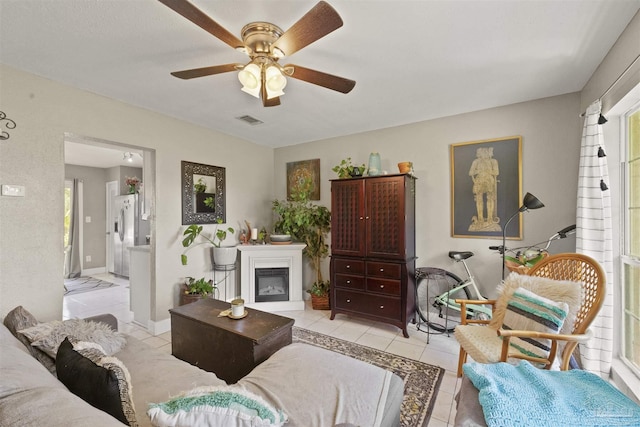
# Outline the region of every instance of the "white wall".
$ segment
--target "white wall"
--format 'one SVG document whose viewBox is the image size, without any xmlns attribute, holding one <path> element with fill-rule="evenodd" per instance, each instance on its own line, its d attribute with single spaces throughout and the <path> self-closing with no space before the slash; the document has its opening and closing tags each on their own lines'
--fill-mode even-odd
<svg viewBox="0 0 640 427">
<path fill-rule="evenodd" d="M 62 278 L 63 256 L 62 244 L 63 218 L 64 155 L 63 140 L 64 132 L 137 146 L 155 149 L 157 193 L 154 243 L 156 287 L 152 300 L 152 321 L 161 321 L 167 318 L 177 296 L 176 287 L 181 277 L 205 275 L 208 264 L 203 251 L 191 250 L 189 266 L 181 266 L 181 203 L 180 160 L 226 167 L 227 222 L 236 228 L 245 219 L 256 225 L 270 225 L 271 218 L 273 150 L 113 100 L 72 88 L 2 65 L 0 71 L 2 109 L 17 125 L 10 133 L 10 139 L 0 142 L 0 184 L 17 184 L 26 186 L 26 198 L 0 197 L 0 316 L 21 304 L 43 321 L 62 317 L 63 282 Z"/>
<path fill-rule="evenodd" d="M 367 163 L 369 152 L 379 151 L 382 159 L 382 169 L 397 174 L 397 162 L 413 160 L 415 173 L 418 178 L 416 194 L 416 236 L 417 266 L 433 266 L 450 269 L 461 274 L 446 255 L 449 250 L 472 250 L 476 255 L 470 263 L 487 295 L 492 295 L 500 277 L 501 259 L 496 253 L 488 250 L 489 245 L 501 244 L 500 239 L 451 238 L 450 169 L 449 145 L 455 143 L 521 135 L 523 139 L 523 194 L 530 191 L 545 204 L 545 208 L 524 213 L 524 240 L 516 243 L 508 240 L 508 245 L 532 244 L 544 240 L 557 231 L 575 222 L 578 166 L 580 142 L 579 93 L 570 94 L 371 132 L 276 149 L 275 154 L 275 187 L 279 198 L 285 198 L 286 162 L 317 158 L 321 158 L 321 204 L 330 206 L 330 179 L 338 178 L 331 168 L 348 156 L 356 163 Z M 575 239 L 569 238 L 552 247 L 557 252 L 575 250 Z"/>
</svg>

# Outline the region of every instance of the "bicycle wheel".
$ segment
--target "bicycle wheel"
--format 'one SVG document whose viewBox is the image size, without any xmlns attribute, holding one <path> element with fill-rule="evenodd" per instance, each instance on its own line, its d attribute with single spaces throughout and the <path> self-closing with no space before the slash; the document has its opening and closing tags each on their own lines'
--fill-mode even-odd
<svg viewBox="0 0 640 427">
<path fill-rule="evenodd" d="M 424 269 L 424 275 L 418 279 L 416 286 L 417 298 L 417 310 L 420 317 L 430 328 L 440 332 L 451 332 L 460 322 L 460 311 L 448 306 L 443 303 L 447 300 L 442 296 L 463 282 L 459 277 L 449 271 L 438 269 Z M 471 295 L 467 287 L 465 287 L 449 293 L 449 299 L 470 299 Z"/>
</svg>

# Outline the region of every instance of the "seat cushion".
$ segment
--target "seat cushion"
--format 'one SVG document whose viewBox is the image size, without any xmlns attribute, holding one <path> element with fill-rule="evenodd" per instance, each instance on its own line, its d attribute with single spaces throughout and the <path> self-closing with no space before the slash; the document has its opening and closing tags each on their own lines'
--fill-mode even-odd
<svg viewBox="0 0 640 427">
<path fill-rule="evenodd" d="M 467 325 L 457 325 L 454 332 L 455 337 L 459 343 L 474 360 L 481 363 L 495 363 L 500 361 L 502 345 L 502 340 L 497 334 L 497 330 L 489 326 Z"/>
</svg>

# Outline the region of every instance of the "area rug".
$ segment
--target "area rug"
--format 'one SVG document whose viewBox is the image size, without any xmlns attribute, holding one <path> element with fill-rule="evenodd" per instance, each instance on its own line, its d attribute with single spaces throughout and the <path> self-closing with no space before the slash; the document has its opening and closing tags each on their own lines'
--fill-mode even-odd
<svg viewBox="0 0 640 427">
<path fill-rule="evenodd" d="M 65 296 L 87 292 L 96 290 L 109 288 L 117 285 L 113 283 L 96 278 L 90 277 L 78 277 L 76 278 L 64 279 L 65 292 Z"/>
<path fill-rule="evenodd" d="M 404 380 L 405 390 L 401 410 L 401 427 L 426 427 L 430 419 L 438 389 L 441 383 L 445 370 L 441 368 L 411 359 L 393 354 L 294 326 L 293 331 L 293 341 L 305 343 L 320 347 L 361 360 L 395 373 Z"/>
</svg>

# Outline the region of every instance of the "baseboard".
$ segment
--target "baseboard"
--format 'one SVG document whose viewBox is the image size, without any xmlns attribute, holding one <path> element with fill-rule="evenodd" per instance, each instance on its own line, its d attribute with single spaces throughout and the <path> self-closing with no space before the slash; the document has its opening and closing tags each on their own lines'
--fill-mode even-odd
<svg viewBox="0 0 640 427">
<path fill-rule="evenodd" d="M 155 336 L 162 334 L 171 330 L 171 320 L 172 319 L 168 318 L 161 321 L 156 322 L 149 320 L 148 323 L 148 332 Z"/>
<path fill-rule="evenodd" d="M 106 267 L 96 267 L 98 268 L 84 269 L 81 272 L 81 276 L 88 276 L 98 274 L 106 273 Z"/>
</svg>

